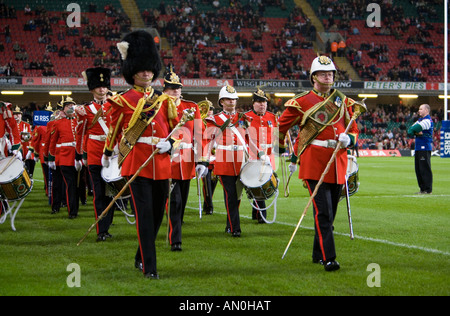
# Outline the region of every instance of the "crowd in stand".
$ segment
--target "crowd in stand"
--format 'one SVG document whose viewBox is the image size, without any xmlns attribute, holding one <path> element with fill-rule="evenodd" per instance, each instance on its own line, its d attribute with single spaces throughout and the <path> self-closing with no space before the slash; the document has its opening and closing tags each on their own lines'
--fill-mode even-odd
<svg viewBox="0 0 450 316">
<path fill-rule="evenodd" d="M 251 1 L 244 4 L 237 1 L 230 1 L 230 6 L 218 5 L 214 12 L 198 12 L 193 1 L 184 1 L 177 7 L 165 5 L 163 1 L 157 9 L 144 9 L 142 16 L 146 24 L 157 29 L 162 37 L 166 37 L 172 47 L 178 47 L 179 55 L 187 61 L 179 70 L 180 75 L 194 76 L 200 72 L 200 67 L 206 68 L 206 77 L 217 78 L 258 79 L 269 73 L 276 71 L 280 79 L 304 79 L 307 75 L 302 62 L 302 57 L 300 53 L 293 51 L 297 48 L 312 48 L 312 43 L 315 39 L 315 29 L 299 7 L 291 11 L 284 27 L 278 30 L 271 30 L 264 18 L 265 9 L 269 6 L 284 6 L 281 0 L 260 0 L 256 11 Z M 253 61 L 252 53 L 263 52 L 269 48 L 263 45 L 263 34 L 268 34 L 273 37 L 273 48 L 277 52 L 272 54 L 265 64 Z M 159 17 L 163 15 L 169 15 L 174 17 L 167 21 Z M 163 52 L 163 57 L 172 58 L 172 52 Z M 252 29 L 251 35 L 241 31 L 245 28 Z M 226 33 L 222 27 L 226 25 L 232 31 Z M 232 71 L 231 63 L 235 65 L 236 72 Z"/>
<path fill-rule="evenodd" d="M 122 36 L 122 32 L 130 31 L 131 23 L 129 18 L 119 10 L 110 5 L 104 6 L 105 19 L 100 21 L 90 21 L 86 15 L 81 15 L 82 28 L 72 28 L 67 26 L 66 20 L 69 13 L 67 12 L 50 14 L 43 6 L 38 6 L 33 10 L 27 5 L 24 9 L 25 14 L 28 18 L 22 29 L 27 32 L 39 32 L 38 43 L 42 45 L 43 56 L 41 60 L 29 60 L 28 52 L 24 43 L 14 42 L 13 47 L 16 62 L 23 61 L 23 69 L 42 70 L 41 76 L 56 76 L 51 60 L 54 53 L 59 57 L 77 57 L 82 58 L 87 57 L 94 58 L 94 66 L 103 66 L 112 68 L 114 74 L 119 74 L 120 57 L 116 47 L 113 43 L 107 48 L 95 46 L 96 38 L 102 37 L 107 41 L 118 41 Z M 0 67 L 0 73 L 9 76 L 23 76 L 22 72 L 11 59 L 7 64 Z M 14 7 L 0 3 L 0 17 L 7 19 L 16 19 L 17 15 Z M 0 34 L 5 35 L 5 42 L 10 44 L 13 40 L 14 34 L 11 34 L 9 24 L 0 26 Z M 89 12 L 96 12 L 96 5 L 91 3 L 89 7 Z M 5 50 L 4 44 L 0 40 L 0 52 Z M 77 77 L 80 74 L 72 74 Z"/>
<path fill-rule="evenodd" d="M 352 65 L 358 72 L 363 80 L 380 81 L 398 81 L 427 82 L 427 76 L 441 76 L 441 71 L 434 66 L 436 63 L 432 56 L 426 53 L 420 53 L 421 64 L 411 65 L 407 56 L 418 55 L 417 49 L 401 49 L 397 52 L 390 51 L 386 44 L 381 46 L 371 43 L 362 43 L 358 46 L 354 46 L 351 41 L 351 36 L 361 34 L 357 27 L 352 27 L 351 20 L 364 20 L 367 15 L 366 8 L 369 3 L 378 3 L 382 8 L 382 25 L 374 31 L 374 35 L 387 35 L 393 36 L 393 40 L 401 41 L 407 44 L 421 44 L 424 49 L 440 47 L 430 39 L 430 32 L 436 32 L 443 35 L 443 29 L 436 29 L 427 20 L 437 20 L 438 16 L 434 4 L 442 5 L 442 0 L 425 1 L 421 0 L 409 0 L 410 4 L 416 7 L 417 17 L 411 17 L 405 16 L 403 7 L 394 4 L 394 0 L 352 0 L 344 1 L 322 0 L 317 12 L 319 16 L 326 16 L 325 28 L 329 31 L 342 31 L 348 36 L 345 54 Z M 390 59 L 389 54 L 397 56 L 399 63 L 390 68 L 387 72 L 382 72 L 379 63 L 388 63 Z M 373 59 L 373 63 L 369 64 L 362 63 L 361 58 L 362 54 L 366 54 Z"/>
<path fill-rule="evenodd" d="M 359 149 L 372 149 L 389 150 L 396 149 L 400 150 L 407 149 L 414 149 L 414 138 L 407 136 L 407 130 L 409 126 L 418 120 L 418 107 L 408 107 L 398 104 L 386 104 L 382 105 L 378 104 L 374 109 L 370 109 L 359 117 L 357 121 L 358 127 L 360 131 L 360 137 L 358 143 Z M 434 133 L 433 137 L 435 150 L 439 148 L 440 131 L 440 123 L 444 118 L 443 108 L 438 111 L 432 111 L 430 114 L 434 122 Z"/>
</svg>

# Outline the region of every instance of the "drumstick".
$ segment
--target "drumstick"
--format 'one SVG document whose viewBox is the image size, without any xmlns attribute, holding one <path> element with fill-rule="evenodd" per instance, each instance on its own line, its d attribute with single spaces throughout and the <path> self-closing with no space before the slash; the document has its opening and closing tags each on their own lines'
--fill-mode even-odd
<svg viewBox="0 0 450 316">
<path fill-rule="evenodd" d="M 18 149 L 17 149 L 16 153 L 13 154 L 10 159 L 6 165 L 0 172 L 0 174 L 4 174 L 2 173 L 10 166 L 13 161 L 13 159 L 17 157 L 17 152 L 22 149 L 22 145 L 21 143 Z"/>
</svg>

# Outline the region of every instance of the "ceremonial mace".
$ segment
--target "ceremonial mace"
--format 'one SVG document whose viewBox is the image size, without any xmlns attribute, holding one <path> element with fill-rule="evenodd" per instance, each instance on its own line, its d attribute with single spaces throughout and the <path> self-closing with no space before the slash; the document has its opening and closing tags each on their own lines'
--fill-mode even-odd
<svg viewBox="0 0 450 316">
<path fill-rule="evenodd" d="M 158 147 L 147 159 L 139 168 L 135 174 L 129 179 L 123 187 L 97 219 L 95 223 L 91 225 L 87 232 L 83 237 L 77 244 L 78 247 L 98 223 L 102 219 L 106 216 L 108 212 L 115 203 L 124 192 L 140 173 L 150 162 L 154 157 L 160 150 Z M 163 141 L 163 142 L 168 141 L 174 132 L 180 128 L 187 122 L 193 120 L 194 118 L 195 109 L 191 108 L 192 109 L 187 109 L 183 111 L 183 115 L 179 123 L 175 127 Z"/>
<path fill-rule="evenodd" d="M 327 164 L 327 165 L 320 178 L 306 206 L 294 231 L 282 256 L 283 260 L 293 240 L 308 209 L 317 193 L 320 186 L 323 182 L 325 176 L 328 172 L 330 167 L 336 156 L 338 151 L 341 149 L 341 141 L 338 141 L 335 149 L 330 159 Z M 364 103 L 365 98 L 360 102 L 355 102 L 355 110 L 353 115 L 349 123 L 346 128 L 344 133 L 347 134 L 351 126 L 358 116 L 367 111 L 367 109 Z"/>
</svg>

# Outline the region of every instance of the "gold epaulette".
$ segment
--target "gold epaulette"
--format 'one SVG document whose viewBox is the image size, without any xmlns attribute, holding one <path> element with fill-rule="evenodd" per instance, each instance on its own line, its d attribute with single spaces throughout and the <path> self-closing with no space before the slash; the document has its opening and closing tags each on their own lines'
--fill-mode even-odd
<svg viewBox="0 0 450 316">
<path fill-rule="evenodd" d="M 301 110 L 301 106 L 297 101 L 297 99 L 304 96 L 309 93 L 309 91 L 305 91 L 305 92 L 298 94 L 291 99 L 287 101 L 284 105 L 286 107 L 294 107 L 300 110 Z"/>
<path fill-rule="evenodd" d="M 117 94 L 109 98 L 110 101 L 121 107 L 122 107 L 127 103 L 121 94 Z"/>
</svg>

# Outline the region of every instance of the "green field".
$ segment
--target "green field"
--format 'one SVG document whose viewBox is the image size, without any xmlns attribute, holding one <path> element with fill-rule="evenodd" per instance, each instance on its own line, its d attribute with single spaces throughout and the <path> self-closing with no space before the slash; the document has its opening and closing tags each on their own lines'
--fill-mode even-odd
<svg viewBox="0 0 450 316">
<path fill-rule="evenodd" d="M 59 214 L 51 215 L 43 189 L 41 168 L 35 170 L 35 185 L 15 219 L 16 233 L 11 230 L 9 218 L 0 227 L 0 296 L 33 295 L 99 295 L 256 296 L 354 295 L 373 296 L 414 295 L 449 296 L 450 289 L 450 160 L 433 156 L 434 187 L 432 195 L 414 195 L 418 190 L 414 172 L 413 159 L 409 157 L 371 158 L 358 158 L 360 181 L 359 192 L 351 197 L 351 205 L 355 239 L 350 241 L 345 201 L 341 201 L 335 223 L 335 241 L 341 270 L 333 272 L 325 272 L 322 266 L 312 263 L 311 258 L 314 230 L 310 208 L 285 258 L 281 257 L 308 200 L 307 193 L 297 178 L 291 181 L 289 197 L 279 196 L 276 223 L 260 225 L 251 220 L 251 207 L 245 198 L 241 204 L 242 238 L 233 238 L 224 233 L 226 218 L 220 183 L 214 196 L 215 213 L 199 220 L 195 181 L 192 181 L 191 194 L 183 226 L 183 252 L 173 253 L 166 242 L 166 222 L 165 218 L 157 240 L 159 280 L 145 279 L 134 267 L 134 257 L 138 244 L 134 225 L 128 224 L 122 213 L 116 212 L 113 226 L 110 230 L 114 237 L 107 242 L 97 244 L 95 231 L 78 247 L 77 243 L 94 221 L 91 197 L 87 206 L 81 206 L 78 219 L 68 220 L 64 207 Z M 71 267 L 72 262 L 80 267 L 80 286 L 70 287 Z M 370 264 L 377 264 L 378 269 L 372 270 Z M 373 280 L 381 281 L 374 287 Z M 272 218 L 273 212 L 269 211 L 268 218 Z"/>
</svg>

